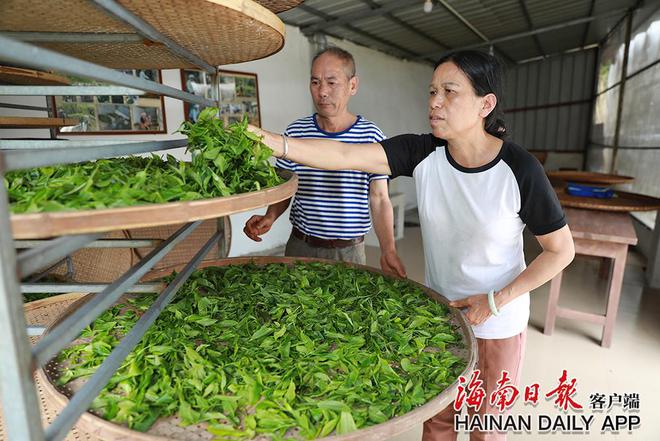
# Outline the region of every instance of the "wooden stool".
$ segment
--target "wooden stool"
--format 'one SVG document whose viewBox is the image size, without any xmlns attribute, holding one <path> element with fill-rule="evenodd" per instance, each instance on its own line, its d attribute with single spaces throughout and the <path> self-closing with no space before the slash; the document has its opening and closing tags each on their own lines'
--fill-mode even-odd
<svg viewBox="0 0 660 441">
<path fill-rule="evenodd" d="M 637 245 L 637 238 L 632 222 L 628 213 L 611 212 L 566 208 L 565 211 L 570 229 L 574 239 L 576 255 L 580 254 L 611 259 L 607 306 L 605 315 L 584 312 L 558 306 L 562 275 L 561 272 L 552 279 L 544 329 L 545 335 L 551 335 L 554 329 L 556 317 L 583 320 L 604 326 L 601 342 L 602 347 L 610 347 L 617 314 L 627 254 L 629 245 Z"/>
</svg>

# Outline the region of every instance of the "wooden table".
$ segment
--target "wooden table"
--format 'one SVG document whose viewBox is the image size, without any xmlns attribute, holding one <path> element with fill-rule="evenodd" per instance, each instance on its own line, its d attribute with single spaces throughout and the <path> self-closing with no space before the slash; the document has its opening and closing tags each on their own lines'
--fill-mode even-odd
<svg viewBox="0 0 660 441">
<path fill-rule="evenodd" d="M 562 276 L 561 272 L 551 280 L 550 293 L 546 315 L 544 331 L 545 335 L 551 335 L 554 329 L 556 316 L 586 321 L 603 325 L 603 332 L 601 342 L 602 347 L 610 347 L 617 314 L 627 254 L 629 245 L 637 245 L 637 238 L 629 213 L 624 213 L 565 208 L 568 224 L 571 230 L 575 245 L 576 254 L 594 256 L 611 259 L 607 307 L 604 315 L 584 312 L 558 306 Z"/>
</svg>

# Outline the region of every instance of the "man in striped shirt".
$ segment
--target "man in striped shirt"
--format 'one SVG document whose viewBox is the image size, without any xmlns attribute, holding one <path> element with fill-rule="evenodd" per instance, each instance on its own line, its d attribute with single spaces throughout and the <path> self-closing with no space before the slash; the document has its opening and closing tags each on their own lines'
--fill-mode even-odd
<svg viewBox="0 0 660 441">
<path fill-rule="evenodd" d="M 396 252 L 393 231 L 393 209 L 388 195 L 387 176 L 370 174 L 353 170 L 330 171 L 315 169 L 283 159 L 277 159 L 277 166 L 297 173 L 299 180 L 298 190 L 293 199 L 290 217 L 293 228 L 285 250 L 286 256 L 320 257 L 365 264 L 364 235 L 370 230 L 372 218 L 381 251 L 381 269 L 405 277 L 405 270 Z M 312 65 L 310 90 L 316 110 L 315 114 L 295 121 L 286 128 L 285 136 L 307 138 L 330 138 L 349 143 L 370 143 L 382 141 L 386 137 L 374 123 L 348 111 L 349 98 L 357 93 L 358 83 L 353 56 L 345 50 L 335 47 L 330 47 L 315 55 Z M 281 214 L 285 212 L 290 203 L 289 199 L 268 207 L 266 214 L 252 216 L 246 223 L 244 231 L 247 236 L 256 241 L 261 241 L 260 236 L 266 233 Z"/>
</svg>

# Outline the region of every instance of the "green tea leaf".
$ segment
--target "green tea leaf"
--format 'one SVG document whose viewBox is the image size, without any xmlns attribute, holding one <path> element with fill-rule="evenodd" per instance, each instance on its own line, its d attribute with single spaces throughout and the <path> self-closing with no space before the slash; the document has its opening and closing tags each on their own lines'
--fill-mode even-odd
<svg viewBox="0 0 660 441">
<path fill-rule="evenodd" d="M 337 435 L 341 435 L 355 431 L 357 428 L 351 413 L 346 411 L 342 411 L 340 417 L 339 421 L 337 425 Z"/>
<path fill-rule="evenodd" d="M 335 411 L 339 412 L 344 411 L 349 411 L 350 409 L 346 404 L 340 401 L 332 400 L 327 400 L 323 401 L 319 401 L 317 404 L 318 407 L 322 409 L 326 409 Z"/>
</svg>

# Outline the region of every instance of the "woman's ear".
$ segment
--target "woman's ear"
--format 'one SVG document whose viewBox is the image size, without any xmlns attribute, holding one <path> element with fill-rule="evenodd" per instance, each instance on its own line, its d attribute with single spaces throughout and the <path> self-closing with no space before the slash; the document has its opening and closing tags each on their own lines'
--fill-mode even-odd
<svg viewBox="0 0 660 441">
<path fill-rule="evenodd" d="M 494 93 L 490 93 L 482 97 L 482 106 L 480 112 L 480 117 L 485 118 L 494 110 L 497 104 L 497 98 Z"/>
</svg>

